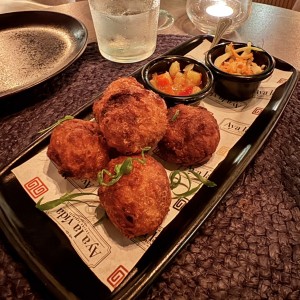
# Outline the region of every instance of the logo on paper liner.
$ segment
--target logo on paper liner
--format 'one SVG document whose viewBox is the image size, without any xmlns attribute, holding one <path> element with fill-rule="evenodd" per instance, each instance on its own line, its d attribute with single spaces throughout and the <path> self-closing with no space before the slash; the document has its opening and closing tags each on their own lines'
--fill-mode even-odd
<svg viewBox="0 0 300 300">
<path fill-rule="evenodd" d="M 276 82 L 280 84 L 285 84 L 283 83 L 287 82 L 287 79 L 285 78 L 281 78 Z"/>
<path fill-rule="evenodd" d="M 77 246 L 78 253 L 82 259 L 90 268 L 94 268 L 102 262 L 111 252 L 111 247 L 93 225 L 82 213 L 79 209 L 77 209 L 79 205 L 83 205 L 85 204 L 80 204 L 76 207 L 72 205 L 68 205 L 65 207 L 61 207 L 53 212 L 52 216 L 56 221 L 57 224 L 62 227 L 72 242 L 72 244 Z"/>
<path fill-rule="evenodd" d="M 174 209 L 180 211 L 185 205 L 186 204 L 188 203 L 189 199 L 185 198 L 180 198 L 174 203 L 173 207 Z"/>
<path fill-rule="evenodd" d="M 222 146 L 216 151 L 216 155 L 217 154 L 224 157 L 226 156 L 231 148 L 226 146 Z"/>
<path fill-rule="evenodd" d="M 222 130 L 235 135 L 241 136 L 248 130 L 249 126 L 249 124 L 244 123 L 234 120 L 226 118 L 221 122 L 221 123 L 219 126 L 221 130 Z"/>
<path fill-rule="evenodd" d="M 253 111 L 252 114 L 257 115 L 259 115 L 263 110 L 264 109 L 260 107 L 256 107 Z"/>
<path fill-rule="evenodd" d="M 24 189 L 29 193 L 31 197 L 35 199 L 46 193 L 49 189 L 39 177 L 36 177 L 24 184 Z"/>
<path fill-rule="evenodd" d="M 114 288 L 118 286 L 126 276 L 128 274 L 128 270 L 124 267 L 125 266 L 119 265 L 111 275 L 107 278 L 107 282 Z"/>
</svg>

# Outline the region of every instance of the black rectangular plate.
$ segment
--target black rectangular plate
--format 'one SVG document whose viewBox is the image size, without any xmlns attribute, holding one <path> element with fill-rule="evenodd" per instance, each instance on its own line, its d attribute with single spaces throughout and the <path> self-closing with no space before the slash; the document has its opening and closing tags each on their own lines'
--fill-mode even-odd
<svg viewBox="0 0 300 300">
<path fill-rule="evenodd" d="M 11 170 L 35 155 L 49 143 L 49 133 L 40 138 L 0 172 L 0 225 L 7 238 L 23 259 L 54 296 L 60 299 L 127 299 L 133 299 L 139 296 L 153 281 L 180 250 L 192 237 L 254 157 L 276 124 L 288 101 L 296 85 L 298 78 L 298 72 L 294 67 L 276 57 L 276 68 L 292 72 L 291 78 L 284 84 L 276 89 L 269 104 L 259 116 L 239 141 L 231 150 L 224 161 L 215 169 L 210 178 L 219 186 L 215 189 L 210 189 L 204 186 L 184 207 L 178 215 L 162 232 L 118 288 L 112 293 L 92 272 L 84 263 L 74 250 L 66 236 L 48 216 L 35 208 L 34 202 L 30 199 L 17 180 Z M 200 44 L 205 39 L 213 40 L 211 36 L 201 35 L 189 40 L 165 54 L 177 54 L 184 55 Z M 86 118 L 91 115 L 93 99 L 73 115 L 79 118 Z M 236 162 L 236 157 L 244 151 L 247 152 L 240 161 Z M 132 75 L 140 79 L 140 69 Z"/>
</svg>

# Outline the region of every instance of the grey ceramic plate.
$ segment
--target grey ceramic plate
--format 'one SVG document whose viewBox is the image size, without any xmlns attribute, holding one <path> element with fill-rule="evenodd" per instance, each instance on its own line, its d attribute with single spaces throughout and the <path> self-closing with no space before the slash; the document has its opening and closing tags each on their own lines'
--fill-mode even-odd
<svg viewBox="0 0 300 300">
<path fill-rule="evenodd" d="M 42 82 L 59 73 L 77 59 L 83 52 L 87 43 L 87 31 L 85 27 L 82 23 L 70 16 L 60 13 L 44 11 L 25 11 L 19 12 L 8 13 L 0 15 L 0 39 L 1 43 L 0 52 L 0 99 L 6 96 L 25 90 Z"/>
</svg>

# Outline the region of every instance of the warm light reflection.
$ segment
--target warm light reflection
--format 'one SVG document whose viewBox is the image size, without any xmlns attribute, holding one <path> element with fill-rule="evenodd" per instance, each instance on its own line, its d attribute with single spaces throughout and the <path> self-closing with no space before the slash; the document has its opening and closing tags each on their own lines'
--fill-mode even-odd
<svg viewBox="0 0 300 300">
<path fill-rule="evenodd" d="M 233 14 L 233 9 L 226 4 L 227 3 L 221 2 L 219 3 L 217 3 L 206 8 L 206 12 L 210 15 L 217 17 L 225 17 L 229 16 Z"/>
</svg>

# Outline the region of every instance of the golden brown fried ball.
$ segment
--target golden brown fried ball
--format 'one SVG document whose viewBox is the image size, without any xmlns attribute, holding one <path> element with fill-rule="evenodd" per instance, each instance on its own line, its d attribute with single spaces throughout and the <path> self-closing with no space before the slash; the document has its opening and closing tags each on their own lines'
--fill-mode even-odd
<svg viewBox="0 0 300 300">
<path fill-rule="evenodd" d="M 178 164 L 186 166 L 203 164 L 209 160 L 216 149 L 220 140 L 220 134 L 217 122 L 213 115 L 205 108 L 179 104 L 169 109 L 168 114 L 169 124 L 165 135 L 158 145 L 157 154 L 167 162 Z"/>
<path fill-rule="evenodd" d="M 64 122 L 53 130 L 47 152 L 48 157 L 53 161 L 58 168 L 60 174 L 65 177 L 73 177 L 79 179 L 96 179 L 99 171 L 104 168 L 109 161 L 109 153 L 108 148 L 100 134 L 98 124 L 94 122 L 77 119 L 73 119 Z"/>
<path fill-rule="evenodd" d="M 160 225 L 168 212 L 171 201 L 171 192 L 168 177 L 165 170 L 162 165 L 150 156 L 146 156 L 146 162 L 143 164 L 135 159 L 141 159 L 141 156 L 136 155 L 131 157 L 133 158 L 133 170 L 128 174 L 122 176 L 118 182 L 110 186 L 100 186 L 98 191 L 100 202 L 112 223 L 126 236 L 130 238 L 153 233 Z M 112 173 L 114 173 L 114 168 L 116 164 L 121 164 L 127 157 L 121 156 L 110 161 L 107 168 Z M 107 183 L 107 175 L 104 178 Z"/>
<path fill-rule="evenodd" d="M 99 124 L 99 127 L 109 146 L 116 149 L 120 154 L 127 155 L 141 152 L 142 148 L 155 146 L 165 133 L 167 125 L 167 108 L 163 99 L 153 92 L 146 89 L 132 77 L 124 77 L 112 82 L 103 93 L 101 98 L 93 104 L 93 111 L 95 118 Z"/>
</svg>

